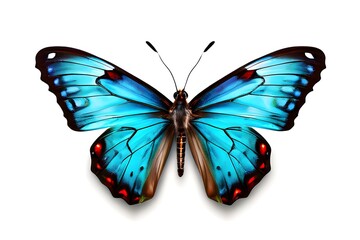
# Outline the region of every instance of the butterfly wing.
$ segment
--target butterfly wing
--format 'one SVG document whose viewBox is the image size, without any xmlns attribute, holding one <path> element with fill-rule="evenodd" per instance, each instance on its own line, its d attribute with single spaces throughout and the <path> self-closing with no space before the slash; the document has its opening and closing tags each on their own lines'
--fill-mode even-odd
<svg viewBox="0 0 360 240">
<path fill-rule="evenodd" d="M 294 124 L 294 120 L 305 101 L 306 96 L 320 79 L 320 73 L 325 67 L 325 55 L 321 50 L 310 47 L 293 47 L 274 52 L 249 63 L 231 73 L 204 90 L 193 99 L 189 104 L 194 115 L 188 135 L 191 149 L 203 179 L 207 193 L 211 198 L 227 204 L 231 204 L 240 197 L 246 197 L 250 191 L 270 169 L 270 147 L 264 139 L 250 127 L 257 127 L 274 130 L 289 130 Z M 233 177 L 236 172 L 238 178 Z M 231 174 L 226 175 L 226 171 Z"/>
<path fill-rule="evenodd" d="M 143 118 L 156 115 L 161 116 L 166 113 L 172 104 L 169 100 L 154 88 L 122 69 L 104 60 L 83 51 L 75 49 L 63 47 L 51 47 L 40 50 L 36 57 L 36 66 L 41 72 L 41 79 L 49 85 L 49 90 L 55 94 L 58 102 L 61 107 L 68 122 L 69 127 L 75 130 L 90 130 L 109 127 L 125 123 L 130 126 L 132 122 L 140 121 Z"/>
<path fill-rule="evenodd" d="M 110 190 L 115 197 L 121 197 L 130 204 L 141 202 L 151 198 L 155 192 L 156 186 L 173 140 L 173 127 L 168 119 L 166 118 L 171 102 L 159 92 L 144 82 L 120 68 L 106 61 L 88 53 L 76 49 L 61 47 L 52 47 L 41 50 L 36 57 L 36 66 L 41 72 L 41 79 L 49 85 L 49 90 L 55 94 L 71 129 L 81 131 L 105 128 L 110 128 L 97 139 L 91 148 L 92 164 L 91 169 Z"/>
<path fill-rule="evenodd" d="M 298 114 L 299 110 L 304 103 L 306 95 L 311 91 L 313 87 L 320 79 L 320 73 L 325 67 L 325 55 L 321 50 L 310 47 L 293 47 L 277 51 L 251 62 L 229 74 L 206 89 L 196 96 L 190 103 L 193 110 L 194 114 L 206 113 L 206 117 L 211 118 L 221 118 L 225 115 L 231 115 L 237 117 L 228 119 L 233 120 L 231 124 L 251 126 L 275 130 L 289 130 L 294 124 L 294 120 Z"/>
<path fill-rule="evenodd" d="M 269 145 L 264 138 L 254 130 L 248 127 L 231 127 L 213 126 L 199 119 L 193 122 L 189 128 L 187 134 L 191 151 L 203 179 L 206 192 L 209 198 L 222 203 L 230 205 L 239 198 L 247 197 L 251 190 L 270 170 L 270 156 L 271 150 Z"/>
<path fill-rule="evenodd" d="M 94 143 L 91 147 L 91 152 L 92 162 L 91 169 L 93 173 L 97 175 L 101 182 L 109 188 L 113 196 L 123 198 L 127 203 L 132 204 L 140 203 L 153 197 L 159 179 L 166 160 L 169 153 L 174 135 L 174 128 L 166 122 L 162 121 L 150 124 L 141 121 L 129 127 L 113 127 L 104 132 Z"/>
</svg>

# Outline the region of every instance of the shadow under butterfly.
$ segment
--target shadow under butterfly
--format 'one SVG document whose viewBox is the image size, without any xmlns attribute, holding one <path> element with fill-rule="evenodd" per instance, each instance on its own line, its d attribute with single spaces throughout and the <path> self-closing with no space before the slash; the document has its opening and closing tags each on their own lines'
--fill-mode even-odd
<svg viewBox="0 0 360 240">
<path fill-rule="evenodd" d="M 230 205 L 238 199 L 247 197 L 252 189 L 270 170 L 270 144 L 251 127 L 283 131 L 292 128 L 295 119 L 308 94 L 320 79 L 320 73 L 325 67 L 325 55 L 321 50 L 311 47 L 292 47 L 273 52 L 242 66 L 210 86 L 187 102 L 188 95 L 185 89 L 190 74 L 201 59 L 202 55 L 190 72 L 183 89 L 177 88 L 174 77 L 159 55 L 160 59 L 170 72 L 175 84 L 174 103 L 151 86 L 120 68 L 102 59 L 83 51 L 65 47 L 51 47 L 40 50 L 36 57 L 36 66 L 41 72 L 41 79 L 49 85 L 49 90 L 55 94 L 71 129 L 78 131 L 84 131 L 104 128 L 108 129 L 91 145 L 92 172 L 97 175 L 101 182 L 109 188 L 113 196 L 122 198 L 129 204 L 141 203 L 152 198 L 175 136 L 177 144 L 177 160 L 178 176 L 184 175 L 185 147 L 187 141 L 204 183 L 208 197 L 218 202 Z M 204 51 L 205 53 L 215 42 L 211 42 Z M 156 52 L 152 43 L 146 42 Z"/>
</svg>

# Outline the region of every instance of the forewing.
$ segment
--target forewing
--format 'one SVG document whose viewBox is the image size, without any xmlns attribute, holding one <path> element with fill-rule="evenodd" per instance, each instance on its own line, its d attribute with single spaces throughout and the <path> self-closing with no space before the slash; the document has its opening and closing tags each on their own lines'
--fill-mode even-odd
<svg viewBox="0 0 360 240">
<path fill-rule="evenodd" d="M 253 129 L 246 127 L 234 127 L 228 128 L 220 126 L 214 126 L 201 119 L 199 119 L 192 122 L 187 131 L 188 139 L 191 151 L 202 177 L 208 197 L 218 202 L 230 205 L 239 198 L 247 197 L 252 189 L 270 170 L 270 156 L 271 150 L 269 145 L 264 138 Z"/>
<path fill-rule="evenodd" d="M 325 56 L 323 52 L 317 48 L 307 47 L 293 47 L 280 50 L 267 55 L 249 63 L 231 73 L 215 83 L 196 96 L 189 104 L 195 116 L 201 117 L 206 119 L 213 124 L 221 124 L 225 116 L 232 116 L 225 119 L 227 122 L 227 127 L 240 126 L 250 126 L 276 130 L 289 130 L 294 124 L 294 120 L 298 114 L 299 110 L 304 103 L 306 95 L 311 91 L 313 87 L 320 79 L 320 73 L 325 67 Z"/>
<path fill-rule="evenodd" d="M 170 122 L 159 119 L 144 121 L 140 121 L 130 127 L 114 127 L 109 129 L 96 140 L 91 148 L 92 163 L 91 168 L 92 172 L 97 175 L 101 182 L 109 188 L 113 196 L 122 198 L 129 204 L 134 204 L 143 202 L 153 197 L 160 176 L 172 144 L 174 133 L 174 127 L 168 123 Z"/>
<path fill-rule="evenodd" d="M 62 109 L 70 127 L 75 130 L 90 130 L 109 127 L 119 125 L 130 125 L 135 122 L 154 116 L 160 117 L 167 113 L 171 103 L 167 98 L 149 85 L 118 67 L 104 60 L 83 51 L 75 49 L 63 47 L 51 47 L 40 50 L 36 57 L 36 66 L 41 72 L 41 79 L 49 85 L 49 90 L 55 94 L 58 102 Z"/>
</svg>

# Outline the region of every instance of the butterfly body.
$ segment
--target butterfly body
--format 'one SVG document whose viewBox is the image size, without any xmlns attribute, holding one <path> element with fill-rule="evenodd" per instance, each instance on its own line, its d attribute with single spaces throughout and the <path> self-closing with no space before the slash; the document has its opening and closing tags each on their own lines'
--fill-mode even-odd
<svg viewBox="0 0 360 240">
<path fill-rule="evenodd" d="M 111 192 L 113 196 L 122 198 L 129 204 L 141 203 L 153 197 L 164 166 L 175 137 L 177 145 L 177 167 L 179 176 L 183 176 L 185 159 L 185 147 L 187 142 L 203 181 L 208 197 L 218 202 L 230 205 L 238 199 L 246 197 L 257 183 L 270 171 L 270 161 L 271 149 L 269 143 L 251 127 L 282 131 L 292 127 L 306 96 L 320 79 L 320 73 L 325 67 L 325 55 L 320 49 L 309 47 L 293 47 L 276 51 L 246 64 L 213 84 L 187 102 L 187 93 L 183 90 L 176 91 L 173 103 L 151 86 L 122 69 L 100 58 L 80 50 L 64 47 L 51 47 L 40 50 L 36 57 L 36 66 L 41 72 L 41 79 L 49 85 L 49 90 L 55 94 L 70 128 L 79 131 L 98 129 L 107 129 L 91 146 L 91 170 Z"/>
<path fill-rule="evenodd" d="M 175 100 L 173 106 L 171 107 L 169 112 L 175 129 L 177 146 L 177 159 L 178 175 L 181 177 L 184 171 L 185 157 L 186 135 L 186 130 L 192 117 L 192 114 L 186 99 L 188 95 L 184 90 L 180 90 L 176 92 L 175 91 L 174 96 Z"/>
</svg>

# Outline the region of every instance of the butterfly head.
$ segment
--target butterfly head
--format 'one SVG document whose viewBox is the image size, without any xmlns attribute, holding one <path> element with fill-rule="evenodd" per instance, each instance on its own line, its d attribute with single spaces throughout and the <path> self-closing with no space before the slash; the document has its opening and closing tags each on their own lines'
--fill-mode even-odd
<svg viewBox="0 0 360 240">
<path fill-rule="evenodd" d="M 188 95 L 186 91 L 182 90 L 179 90 L 173 94 L 174 99 L 177 100 L 186 100 L 188 97 Z"/>
</svg>

